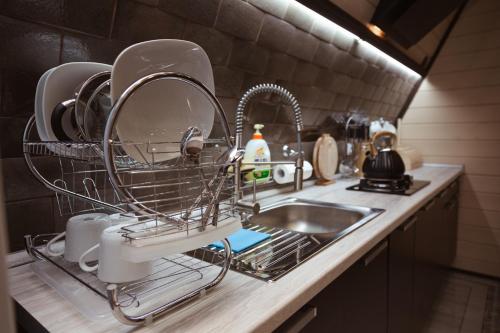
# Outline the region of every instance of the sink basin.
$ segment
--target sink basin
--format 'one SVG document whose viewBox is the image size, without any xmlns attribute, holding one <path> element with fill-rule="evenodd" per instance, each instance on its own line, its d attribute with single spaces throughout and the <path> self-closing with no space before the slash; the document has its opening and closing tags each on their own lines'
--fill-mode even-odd
<svg viewBox="0 0 500 333">
<path fill-rule="evenodd" d="M 260 213 L 250 217 L 244 224 L 245 228 L 270 234 L 271 238 L 235 255 L 232 264 L 233 269 L 257 278 L 269 281 L 276 280 L 336 241 L 375 218 L 385 210 L 380 209 L 349 205 L 331 203 L 293 198 L 288 198 L 268 206 L 263 207 Z"/>
<path fill-rule="evenodd" d="M 259 215 L 251 217 L 250 222 L 253 224 L 284 229 L 306 234 L 317 235 L 323 237 L 330 237 L 334 234 L 338 234 L 352 227 L 361 221 L 366 217 L 378 211 L 376 209 L 354 206 L 350 206 L 291 198 L 266 207 L 262 211 Z"/>
</svg>

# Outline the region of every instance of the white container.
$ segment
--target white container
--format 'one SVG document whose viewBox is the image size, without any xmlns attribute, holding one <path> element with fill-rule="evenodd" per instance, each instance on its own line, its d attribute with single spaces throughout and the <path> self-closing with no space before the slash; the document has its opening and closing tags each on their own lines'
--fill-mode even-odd
<svg viewBox="0 0 500 333">
<path fill-rule="evenodd" d="M 245 173 L 245 181 L 248 183 L 252 183 L 254 179 L 258 182 L 265 182 L 269 180 L 271 173 L 271 165 L 253 165 L 252 162 L 271 162 L 271 156 L 269 148 L 260 131 L 265 126 L 261 124 L 255 124 L 254 129 L 256 130 L 251 140 L 247 143 L 243 160 L 243 170 L 253 168 L 253 171 Z"/>
</svg>

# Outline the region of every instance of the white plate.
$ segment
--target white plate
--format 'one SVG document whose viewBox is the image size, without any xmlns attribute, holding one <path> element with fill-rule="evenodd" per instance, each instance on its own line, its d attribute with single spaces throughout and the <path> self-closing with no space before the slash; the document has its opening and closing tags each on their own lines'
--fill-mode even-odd
<svg viewBox="0 0 500 333">
<path fill-rule="evenodd" d="M 56 105 L 61 102 L 74 98 L 75 90 L 80 84 L 94 74 L 104 71 L 110 71 L 113 66 L 105 64 L 88 62 L 74 62 L 72 63 L 66 63 L 52 69 L 45 81 L 45 86 L 43 90 L 43 122 L 46 133 L 38 133 L 44 136 L 40 138 L 44 141 L 59 141 L 52 130 L 51 121 L 51 116 Z M 76 147 L 68 145 L 66 149 L 49 144 L 47 147 L 54 152 L 72 155 L 77 154 Z"/>
<path fill-rule="evenodd" d="M 122 147 L 135 161 L 151 163 L 153 158 L 150 152 L 152 148 L 161 153 L 155 154 L 154 158 L 155 162 L 165 161 L 179 156 L 179 142 L 184 132 L 191 126 L 195 126 L 202 130 L 204 139 L 208 137 L 212 128 L 215 111 L 208 99 L 193 87 L 180 81 L 163 79 L 151 82 L 135 92 L 124 105 L 117 120 L 116 131 L 122 143 L 127 143 Z M 201 47 L 191 42 L 182 40 L 154 40 L 135 44 L 124 50 L 117 58 L 113 66 L 111 77 L 111 97 L 113 104 L 129 86 L 139 79 L 147 75 L 159 72 L 178 72 L 186 74 L 203 83 L 213 94 L 214 90 L 214 83 L 212 69 L 208 56 Z M 163 143 L 155 145 L 147 145 L 154 142 Z M 126 144 L 128 143 L 143 143 L 142 145 Z"/>
<path fill-rule="evenodd" d="M 45 128 L 43 116 L 43 96 L 45 84 L 46 79 L 53 69 L 49 69 L 41 76 L 38 82 L 36 90 L 35 99 L 34 112 L 35 110 L 35 120 L 38 134 L 40 138 L 46 137 L 46 133 Z"/>
</svg>

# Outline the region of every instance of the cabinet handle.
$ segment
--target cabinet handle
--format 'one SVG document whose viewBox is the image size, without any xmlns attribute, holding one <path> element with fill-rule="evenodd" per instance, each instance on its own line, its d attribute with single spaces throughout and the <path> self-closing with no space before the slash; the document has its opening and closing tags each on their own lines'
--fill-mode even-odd
<svg viewBox="0 0 500 333">
<path fill-rule="evenodd" d="M 451 190 L 451 186 L 448 187 L 439 194 L 439 197 L 440 199 L 446 196 L 449 192 Z"/>
<path fill-rule="evenodd" d="M 423 209 L 423 211 L 428 211 L 435 205 L 437 200 L 434 197 Z"/>
<path fill-rule="evenodd" d="M 412 216 L 407 222 L 400 226 L 398 229 L 399 230 L 403 232 L 405 232 L 409 229 L 415 224 L 418 219 L 416 215 Z"/>
<path fill-rule="evenodd" d="M 453 210 L 456 206 L 458 203 L 458 199 L 455 197 L 454 199 L 450 201 L 447 205 L 447 210 Z"/>
<path fill-rule="evenodd" d="M 308 305 L 301 309 L 288 320 L 281 328 L 276 331 L 282 333 L 298 333 L 310 322 L 317 317 L 317 307 Z"/>
<path fill-rule="evenodd" d="M 376 248 L 371 251 L 368 255 L 366 255 L 363 261 L 365 267 L 369 265 L 372 261 L 386 249 L 388 245 L 388 241 L 386 240 L 385 240 Z"/>
</svg>

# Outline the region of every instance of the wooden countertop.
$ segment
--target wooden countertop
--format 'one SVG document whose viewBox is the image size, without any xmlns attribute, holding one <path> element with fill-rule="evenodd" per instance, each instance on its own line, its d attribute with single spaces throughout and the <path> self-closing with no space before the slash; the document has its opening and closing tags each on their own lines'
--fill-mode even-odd
<svg viewBox="0 0 500 333">
<path fill-rule="evenodd" d="M 431 184 L 411 196 L 386 195 L 363 192 L 347 191 L 346 187 L 357 182 L 356 180 L 339 180 L 334 184 L 327 186 L 313 186 L 310 182 L 306 184 L 303 191 L 296 193 L 271 190 L 259 194 L 259 202 L 264 206 L 268 203 L 290 196 L 308 199 L 386 209 L 386 212 L 327 248 L 277 281 L 268 283 L 231 271 L 226 276 L 219 285 L 205 296 L 177 310 L 146 327 L 132 327 L 121 324 L 112 317 L 98 321 L 90 321 L 81 315 L 76 308 L 39 279 L 32 271 L 29 264 L 21 264 L 28 256 L 18 253 L 9 255 L 8 260 L 11 264 L 9 271 L 11 296 L 38 321 L 51 332 L 187 332 L 270 332 L 276 328 L 374 246 L 390 234 L 394 229 L 464 172 L 462 166 L 454 165 L 426 165 L 411 172 L 416 179 L 430 180 Z"/>
</svg>

